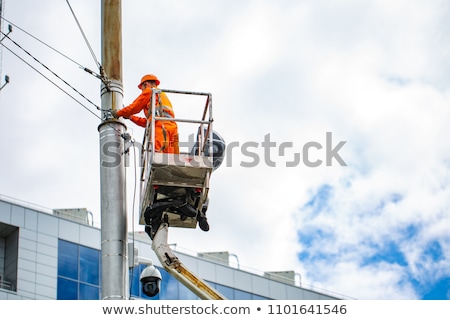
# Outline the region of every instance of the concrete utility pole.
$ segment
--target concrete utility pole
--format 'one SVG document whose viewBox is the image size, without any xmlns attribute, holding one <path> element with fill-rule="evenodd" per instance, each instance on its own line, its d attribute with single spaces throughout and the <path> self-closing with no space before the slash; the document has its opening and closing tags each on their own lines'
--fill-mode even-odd
<svg viewBox="0 0 450 320">
<path fill-rule="evenodd" d="M 128 276 L 127 247 L 127 226 L 124 151 L 124 140 L 121 136 L 127 128 L 123 123 L 111 117 L 111 110 L 120 109 L 123 105 L 122 66 L 121 0 L 101 0 L 102 17 L 101 24 L 102 46 L 102 64 L 104 72 L 107 76 L 109 81 L 102 84 L 101 91 L 102 122 L 98 127 L 100 138 L 100 167 L 101 189 L 101 243 L 102 265 L 102 300 L 127 300 Z"/>
</svg>

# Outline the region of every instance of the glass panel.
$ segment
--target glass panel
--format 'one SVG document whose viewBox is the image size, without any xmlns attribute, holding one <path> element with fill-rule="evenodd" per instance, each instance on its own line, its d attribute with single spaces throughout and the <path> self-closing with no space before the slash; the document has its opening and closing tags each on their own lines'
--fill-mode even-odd
<svg viewBox="0 0 450 320">
<path fill-rule="evenodd" d="M 57 286 L 57 300 L 76 300 L 78 299 L 77 292 L 77 282 L 75 281 L 70 280 L 58 277 Z"/>
<path fill-rule="evenodd" d="M 218 291 L 228 299 L 230 300 L 234 300 L 234 293 L 232 288 L 218 284 L 215 284 L 216 288 L 217 292 Z"/>
<path fill-rule="evenodd" d="M 163 280 L 161 284 L 161 287 L 160 292 L 158 295 L 160 300 L 178 300 L 178 288 L 179 282 L 172 276 L 166 271 L 163 269 L 158 267 L 158 269 L 161 273 Z"/>
<path fill-rule="evenodd" d="M 248 292 L 243 291 L 235 289 L 234 292 L 235 301 L 236 300 L 252 300 L 252 295 Z"/>
<path fill-rule="evenodd" d="M 58 240 L 58 276 L 62 276 L 76 280 L 78 280 L 78 245 L 62 240 Z"/>
<path fill-rule="evenodd" d="M 80 289 L 79 296 L 79 300 L 99 300 L 99 289 L 98 287 L 86 284 L 80 283 Z"/>
<path fill-rule="evenodd" d="M 183 284 L 179 283 L 179 300 L 199 300 L 200 298 L 185 286 Z"/>
<path fill-rule="evenodd" d="M 82 246 L 80 246 L 80 274 L 79 279 L 80 281 L 96 285 L 100 284 L 99 283 L 99 260 L 100 254 L 98 250 Z"/>
</svg>

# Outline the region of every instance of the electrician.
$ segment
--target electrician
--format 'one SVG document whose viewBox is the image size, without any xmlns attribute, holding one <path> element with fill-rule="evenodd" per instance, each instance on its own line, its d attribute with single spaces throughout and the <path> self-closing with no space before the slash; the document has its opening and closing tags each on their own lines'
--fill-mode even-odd
<svg viewBox="0 0 450 320">
<path fill-rule="evenodd" d="M 113 110 L 112 114 L 114 118 L 118 118 L 122 117 L 127 118 L 136 124 L 144 128 L 147 126 L 147 122 L 151 120 L 152 113 L 151 109 L 152 105 L 152 98 L 153 88 L 157 88 L 160 83 L 159 79 L 154 74 L 147 74 L 142 77 L 138 87 L 142 92 L 130 105 L 119 110 Z M 165 121 L 155 120 L 155 152 L 170 153 L 179 154 L 179 147 L 178 128 L 176 122 L 172 121 Z M 165 92 L 161 92 L 156 95 L 155 103 L 156 109 L 154 114 L 158 117 L 173 118 L 175 117 L 172 105 Z M 146 118 L 135 115 L 143 110 Z"/>
</svg>

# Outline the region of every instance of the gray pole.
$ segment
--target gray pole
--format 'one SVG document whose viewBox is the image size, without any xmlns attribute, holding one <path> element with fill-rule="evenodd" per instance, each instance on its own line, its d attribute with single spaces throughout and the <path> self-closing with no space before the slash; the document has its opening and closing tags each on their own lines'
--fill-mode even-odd
<svg viewBox="0 0 450 320">
<path fill-rule="evenodd" d="M 111 116 L 111 110 L 119 109 L 123 106 L 122 71 L 121 62 L 122 58 L 121 35 L 121 0 L 102 0 L 101 4 L 102 14 L 101 32 L 102 38 L 102 62 L 103 70 L 109 81 L 101 86 L 102 122 L 98 127 L 100 138 L 100 166 L 101 208 L 101 243 L 102 265 L 102 300 L 127 300 L 128 267 L 127 258 L 127 222 L 124 153 L 124 140 L 121 136 L 126 129 L 124 124 Z"/>
</svg>

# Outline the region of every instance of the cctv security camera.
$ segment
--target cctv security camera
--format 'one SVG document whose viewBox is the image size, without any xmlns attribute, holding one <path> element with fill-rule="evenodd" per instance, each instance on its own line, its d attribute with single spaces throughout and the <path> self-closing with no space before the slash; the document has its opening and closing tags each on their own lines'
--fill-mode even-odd
<svg viewBox="0 0 450 320">
<path fill-rule="evenodd" d="M 160 271 L 152 265 L 148 265 L 142 272 L 140 276 L 140 280 L 142 284 L 142 289 L 144 294 L 150 297 L 154 297 L 158 294 L 160 290 L 160 286 L 162 278 Z"/>
</svg>

